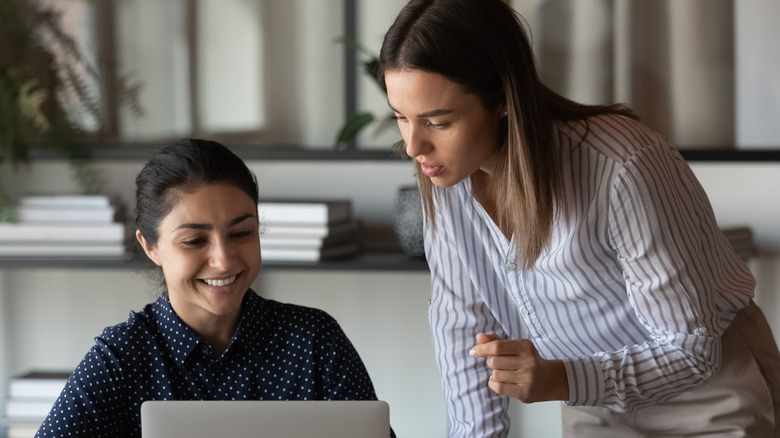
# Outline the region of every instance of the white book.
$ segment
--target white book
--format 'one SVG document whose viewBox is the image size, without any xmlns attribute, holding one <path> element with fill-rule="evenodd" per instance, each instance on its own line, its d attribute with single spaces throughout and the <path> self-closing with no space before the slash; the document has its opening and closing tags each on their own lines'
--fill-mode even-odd
<svg viewBox="0 0 780 438">
<path fill-rule="evenodd" d="M 354 220 L 326 225 L 322 224 L 291 224 L 269 223 L 261 225 L 261 241 L 264 237 L 271 238 L 283 237 L 287 238 L 291 237 L 306 238 L 323 238 L 336 235 L 354 234 L 359 230 L 358 222 Z"/>
<path fill-rule="evenodd" d="M 313 224 L 324 225 L 348 221 L 351 217 L 351 203 L 347 200 L 265 200 L 258 204 L 259 219 L 261 223 L 268 224 Z"/>
<path fill-rule="evenodd" d="M 63 389 L 71 373 L 66 371 L 34 371 L 12 378 L 9 383 L 8 390 L 8 398 L 43 398 L 53 400 L 57 398 Z"/>
<path fill-rule="evenodd" d="M 89 241 L 124 242 L 126 231 L 125 225 L 119 222 L 99 223 L 55 223 L 21 222 L 19 223 L 0 223 L 0 243 L 5 242 L 84 242 Z"/>
<path fill-rule="evenodd" d="M 39 419 L 42 421 L 48 414 L 57 398 L 51 400 L 36 398 L 29 399 L 15 398 L 8 398 L 5 403 L 5 415 L 8 420 L 35 420 Z"/>
<path fill-rule="evenodd" d="M 0 256 L 7 257 L 57 257 L 80 256 L 122 256 L 126 254 L 127 250 L 124 244 L 117 243 L 113 244 L 39 244 L 35 243 L 27 244 L 6 244 L 0 243 Z"/>
<path fill-rule="evenodd" d="M 19 206 L 32 207 L 87 207 L 105 207 L 111 205 L 111 201 L 108 196 L 100 195 L 29 195 L 20 197 L 19 202 Z"/>
<path fill-rule="evenodd" d="M 267 261 L 294 262 L 315 262 L 325 260 L 351 256 L 357 254 L 359 250 L 357 243 L 353 242 L 348 244 L 327 248 L 305 248 L 281 247 L 261 248 L 262 260 Z"/>
<path fill-rule="evenodd" d="M 96 222 L 109 223 L 114 221 L 117 212 L 113 206 L 93 207 L 86 207 L 82 208 L 68 207 L 57 208 L 33 206 L 20 206 L 17 207 L 16 214 L 18 222 L 58 223 L 69 222 L 79 222 L 83 223 Z"/>
<path fill-rule="evenodd" d="M 322 238 L 320 237 L 295 236 L 273 235 L 269 236 L 263 235 L 260 236 L 260 243 L 262 249 L 278 247 L 303 248 L 311 248 L 316 249 L 324 247 L 331 247 L 355 241 L 356 238 L 354 234 L 346 234 L 342 235 L 336 235 Z"/>
<path fill-rule="evenodd" d="M 29 421 L 11 421 L 7 423 L 6 438 L 33 438 L 42 424 L 42 421 L 27 420 Z"/>
</svg>

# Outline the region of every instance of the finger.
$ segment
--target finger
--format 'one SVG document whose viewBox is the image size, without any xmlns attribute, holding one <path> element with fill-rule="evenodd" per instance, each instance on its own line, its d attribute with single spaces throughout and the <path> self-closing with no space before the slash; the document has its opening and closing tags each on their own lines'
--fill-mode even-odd
<svg viewBox="0 0 780 438">
<path fill-rule="evenodd" d="M 479 333 L 476 338 L 478 345 L 469 350 L 469 355 L 473 357 L 482 357 L 487 356 L 487 354 L 483 354 L 481 345 L 482 346 L 498 340 L 502 340 L 502 338 L 497 335 L 493 334 Z"/>
<path fill-rule="evenodd" d="M 518 385 L 511 383 L 504 382 L 492 379 L 490 379 L 488 383 L 488 387 L 498 394 L 515 398 L 523 402 L 530 402 L 527 393 L 523 388 Z"/>
<path fill-rule="evenodd" d="M 474 347 L 475 352 L 474 356 L 481 357 L 497 355 L 512 355 L 535 354 L 535 348 L 530 340 L 524 339 L 516 339 L 514 340 L 498 340 L 489 342 L 485 344 L 481 344 Z"/>
<path fill-rule="evenodd" d="M 486 362 L 489 367 L 495 370 L 505 370 L 509 371 L 524 370 L 532 370 L 535 364 L 533 358 L 528 355 L 506 355 L 504 356 L 492 355 L 487 358 Z"/>
<path fill-rule="evenodd" d="M 484 344 L 493 341 L 497 340 L 501 340 L 502 338 L 495 334 L 478 333 L 476 337 L 476 340 L 478 344 Z"/>
</svg>

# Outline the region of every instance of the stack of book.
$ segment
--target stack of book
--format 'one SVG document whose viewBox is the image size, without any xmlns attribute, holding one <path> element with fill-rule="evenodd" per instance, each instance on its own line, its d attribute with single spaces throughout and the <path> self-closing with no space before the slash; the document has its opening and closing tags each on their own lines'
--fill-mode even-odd
<svg viewBox="0 0 780 438">
<path fill-rule="evenodd" d="M 734 226 L 736 227 L 722 228 L 721 230 L 735 251 L 743 260 L 748 261 L 756 252 L 756 248 L 753 239 L 752 231 L 749 227 L 741 226 Z"/>
<path fill-rule="evenodd" d="M 260 241 L 263 260 L 267 261 L 294 262 L 314 262 L 322 260 L 347 257 L 357 254 L 359 248 L 357 237 L 358 225 L 352 213 L 350 200 L 317 199 L 319 200 L 264 200 L 259 203 L 258 210 L 261 227 Z"/>
<path fill-rule="evenodd" d="M 51 196 L 22 196 L 16 207 L 16 223 L 0 223 L 0 257 L 117 257 L 126 255 L 127 232 L 124 223 L 116 218 L 119 214 L 116 204 L 109 197 L 100 195 L 55 195 Z"/>
<path fill-rule="evenodd" d="M 5 406 L 5 419 L 8 438 L 32 438 L 48 414 L 51 408 L 64 387 L 70 374 L 69 372 L 48 372 L 34 371 L 11 379 L 8 388 L 8 395 Z"/>
</svg>

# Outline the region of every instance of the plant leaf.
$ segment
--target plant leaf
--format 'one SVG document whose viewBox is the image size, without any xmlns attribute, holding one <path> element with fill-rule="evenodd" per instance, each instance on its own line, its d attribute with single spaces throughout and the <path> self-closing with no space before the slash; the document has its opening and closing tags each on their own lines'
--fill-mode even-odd
<svg viewBox="0 0 780 438">
<path fill-rule="evenodd" d="M 337 147 L 355 139 L 355 138 L 359 132 L 375 119 L 374 114 L 367 112 L 356 114 L 349 118 L 339 132 L 337 137 L 336 144 Z"/>
</svg>

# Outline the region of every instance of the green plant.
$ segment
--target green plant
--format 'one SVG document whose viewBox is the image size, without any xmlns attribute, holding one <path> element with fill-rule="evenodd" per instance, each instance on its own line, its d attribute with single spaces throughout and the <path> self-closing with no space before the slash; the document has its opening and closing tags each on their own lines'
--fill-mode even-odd
<svg viewBox="0 0 780 438">
<path fill-rule="evenodd" d="M 56 148 L 69 163 L 74 177 L 85 194 L 101 192 L 102 178 L 90 164 L 84 143 L 105 137 L 106 122 L 99 95 L 90 84 L 99 84 L 99 72 L 86 61 L 74 39 L 62 29 L 60 12 L 37 0 L 1 0 L 0 5 L 0 166 L 9 166 L 14 172 L 29 161 L 28 149 L 36 145 L 48 145 Z M 0 220 L 13 220 L 13 203 L 4 189 L 0 186 Z M 140 111 L 140 107 L 133 101 L 135 93 L 123 83 L 113 85 L 124 92 L 134 111 Z"/>
<path fill-rule="evenodd" d="M 337 134 L 336 143 L 336 148 L 342 148 L 347 144 L 355 139 L 360 132 L 373 122 L 378 118 L 371 112 L 366 111 L 355 114 L 349 117 Z M 346 39 L 339 40 L 353 49 L 367 56 L 367 60 L 363 61 L 361 64 L 363 72 L 369 76 L 380 89 L 387 92 L 384 82 L 378 78 L 379 60 L 378 56 L 370 50 L 354 41 Z M 378 132 L 392 126 L 394 120 L 392 112 L 381 119 L 376 131 Z"/>
</svg>

